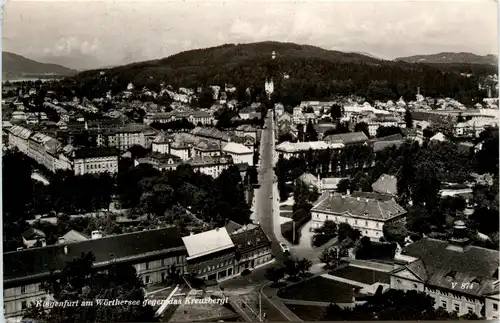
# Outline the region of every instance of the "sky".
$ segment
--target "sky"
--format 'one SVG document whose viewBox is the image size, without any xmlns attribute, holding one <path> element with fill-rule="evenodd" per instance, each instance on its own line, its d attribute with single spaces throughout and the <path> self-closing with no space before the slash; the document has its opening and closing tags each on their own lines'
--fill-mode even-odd
<svg viewBox="0 0 500 323">
<path fill-rule="evenodd" d="M 8 0 L 4 6 L 2 34 L 3 38 L 2 49 L 34 59 L 67 56 L 82 60 L 92 57 L 98 65 L 107 66 L 165 57 L 185 50 L 210 47 L 230 43 L 245 43 L 271 40 L 319 46 L 325 49 L 367 53 L 385 59 L 420 54 L 432 54 L 442 52 L 471 52 L 482 55 L 489 54 L 498 54 L 498 2 L 485 0 L 424 2 L 420 1 L 383 1 L 360 2 L 318 1 L 238 0 L 226 1 L 164 0 L 132 2 L 128 1 L 34 1 Z"/>
</svg>

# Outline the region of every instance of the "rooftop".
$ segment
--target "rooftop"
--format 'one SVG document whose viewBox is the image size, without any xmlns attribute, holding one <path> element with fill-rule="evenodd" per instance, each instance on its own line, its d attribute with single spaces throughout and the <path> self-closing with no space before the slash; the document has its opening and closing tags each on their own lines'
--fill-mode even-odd
<svg viewBox="0 0 500 323">
<path fill-rule="evenodd" d="M 112 147 L 97 147 L 93 148 L 81 148 L 77 150 L 74 151 L 74 154 L 73 158 L 77 159 L 94 158 L 103 157 L 114 156 L 118 156 L 119 154 L 119 149 Z"/>
<path fill-rule="evenodd" d="M 173 227 L 167 228 L 116 235 L 109 236 L 99 239 L 90 240 L 62 245 L 63 244 L 52 245 L 40 248 L 33 248 L 17 251 L 4 253 L 3 257 L 4 263 L 4 283 L 10 283 L 14 284 L 18 280 L 23 280 L 40 276 L 47 275 L 53 270 L 57 271 L 63 269 L 67 261 L 80 257 L 82 253 L 92 251 L 96 259 L 95 265 L 103 265 L 112 260 L 121 260 L 139 258 L 164 252 L 175 251 L 185 253 L 185 248 L 177 228 Z"/>
<path fill-rule="evenodd" d="M 391 198 L 385 196 L 374 194 L 361 194 L 347 195 L 333 194 L 329 192 L 325 192 L 318 200 L 311 210 L 313 212 L 321 212 L 353 217 L 364 218 L 374 220 L 385 221 L 406 213 L 406 211 Z"/>
<path fill-rule="evenodd" d="M 325 137 L 324 140 L 333 143 L 341 143 L 345 145 L 357 143 L 362 143 L 368 141 L 369 138 L 366 136 L 364 132 L 355 132 L 351 133 L 347 133 L 331 135 Z"/>
<path fill-rule="evenodd" d="M 228 153 L 241 154 L 253 154 L 253 151 L 249 148 L 241 144 L 232 142 L 229 142 L 228 144 L 224 146 L 223 151 Z"/>
<path fill-rule="evenodd" d="M 212 253 L 235 247 L 226 229 L 227 228 L 218 228 L 208 231 L 184 237 L 182 239 L 186 247 L 188 254 L 188 260 L 203 256 Z"/>
<path fill-rule="evenodd" d="M 374 192 L 393 195 L 397 194 L 397 178 L 394 176 L 386 174 L 382 174 L 372 185 L 372 188 Z"/>
<path fill-rule="evenodd" d="M 451 279 L 460 285 L 463 283 L 472 283 L 472 289 L 461 289 L 460 292 L 476 296 L 486 295 L 494 292 L 498 293 L 498 286 L 493 289 L 493 283 L 498 280 L 499 256 L 498 251 L 474 246 L 467 246 L 462 250 L 454 248 L 449 248 L 450 242 L 425 237 L 418 241 L 405 247 L 404 254 L 418 259 L 405 267 L 426 283 L 433 286 L 451 289 Z"/>
<path fill-rule="evenodd" d="M 239 232 L 232 235 L 231 238 L 238 251 L 242 254 L 253 250 L 267 246 L 271 244 L 271 242 L 260 226 L 256 226 L 256 227 Z"/>
<path fill-rule="evenodd" d="M 293 143 L 286 141 L 276 146 L 276 150 L 279 151 L 291 153 L 310 150 L 308 149 L 315 150 L 338 149 L 343 147 L 345 145 L 341 143 L 330 143 L 323 141 L 307 142 L 303 142 Z"/>
</svg>

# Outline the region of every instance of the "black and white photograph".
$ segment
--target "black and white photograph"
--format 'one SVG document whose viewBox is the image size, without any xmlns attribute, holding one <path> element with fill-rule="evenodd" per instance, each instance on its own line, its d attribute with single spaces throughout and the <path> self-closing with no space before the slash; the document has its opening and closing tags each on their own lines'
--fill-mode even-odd
<svg viewBox="0 0 500 323">
<path fill-rule="evenodd" d="M 498 320 L 500 299 L 499 196 L 499 1 L 479 0 L 461 1 L 209 0 L 12 0 L 3 2 L 1 31 L 2 199 L 2 245 L 3 323 L 213 322 L 401 321 Z"/>
</svg>

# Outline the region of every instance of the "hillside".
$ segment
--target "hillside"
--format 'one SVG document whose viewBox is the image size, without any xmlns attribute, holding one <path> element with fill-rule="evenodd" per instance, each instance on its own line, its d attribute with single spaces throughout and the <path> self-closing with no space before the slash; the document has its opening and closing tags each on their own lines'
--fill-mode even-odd
<svg viewBox="0 0 500 323">
<path fill-rule="evenodd" d="M 442 63 L 449 63 L 472 64 L 483 64 L 498 65 L 498 57 L 495 55 L 488 55 L 482 56 L 471 53 L 459 52 L 461 53 L 445 52 L 429 55 L 417 55 L 405 57 L 396 58 L 395 61 L 403 61 L 411 63 L 427 63 L 431 64 Z"/>
<path fill-rule="evenodd" d="M 76 73 L 76 71 L 57 64 L 51 64 L 41 63 L 10 52 L 2 52 L 2 71 L 3 79 L 10 79 L 26 77 L 42 77 L 50 75 L 65 76 L 71 75 Z"/>
<path fill-rule="evenodd" d="M 459 66 L 443 67 L 382 60 L 361 54 L 326 50 L 313 46 L 274 42 L 262 42 L 236 45 L 232 44 L 209 48 L 187 51 L 162 59 L 131 64 L 104 70 L 106 81 L 100 75 L 101 70 L 87 71 L 78 74 L 75 80 L 84 86 L 89 95 L 100 95 L 109 90 L 116 92 L 124 90 L 129 82 L 133 82 L 137 89 L 146 86 L 151 89 L 157 89 L 162 82 L 177 87 L 196 87 L 202 85 L 223 85 L 227 83 L 233 84 L 242 92 L 248 87 L 253 87 L 257 93 L 261 93 L 265 79 L 272 75 L 276 83 L 276 97 L 285 96 L 293 102 L 308 99 L 324 99 L 337 95 L 347 95 L 356 94 L 364 96 L 369 100 L 384 99 L 414 98 L 417 86 L 429 96 L 445 95 L 466 101 L 479 98 L 476 77 L 466 78 L 459 73 L 490 73 L 488 69 L 477 69 L 473 72 L 471 65 L 459 64 Z M 271 60 L 272 50 L 278 55 L 275 60 Z M 289 74 L 289 79 L 282 79 L 283 73 Z M 238 93 L 238 98 L 242 98 L 244 94 Z"/>
</svg>

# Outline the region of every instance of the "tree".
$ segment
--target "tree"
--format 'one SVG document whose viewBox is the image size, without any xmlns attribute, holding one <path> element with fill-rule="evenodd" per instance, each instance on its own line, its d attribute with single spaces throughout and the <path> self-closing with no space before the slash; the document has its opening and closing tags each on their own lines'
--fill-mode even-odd
<svg viewBox="0 0 500 323">
<path fill-rule="evenodd" d="M 351 183 L 349 179 L 343 178 L 345 179 L 340 180 L 337 186 L 337 191 L 343 194 L 347 193 L 348 190 L 351 190 Z"/>
<path fill-rule="evenodd" d="M 370 137 L 369 128 L 367 123 L 365 122 L 360 122 L 355 125 L 354 130 L 356 132 L 363 132 L 369 139 Z"/>
<path fill-rule="evenodd" d="M 298 264 L 298 262 L 294 259 L 289 259 L 291 258 L 287 259 L 286 259 L 284 263 L 284 268 L 283 266 L 286 275 L 288 275 L 290 280 L 295 280 L 297 277 L 300 271 Z"/>
<path fill-rule="evenodd" d="M 401 128 L 394 126 L 387 127 L 381 126 L 377 128 L 376 135 L 377 138 L 386 137 L 392 135 L 398 134 L 402 134 Z"/>
<path fill-rule="evenodd" d="M 330 109 L 330 115 L 332 119 L 333 120 L 337 121 L 338 120 L 342 117 L 342 111 L 343 107 L 341 105 L 337 104 L 333 104 Z"/>
<path fill-rule="evenodd" d="M 323 250 L 319 257 L 320 261 L 325 264 L 325 268 L 328 269 L 334 269 L 340 265 L 341 259 L 342 257 L 346 257 L 348 254 L 347 250 L 343 248 L 333 247 L 331 248 L 327 248 Z"/>
<path fill-rule="evenodd" d="M 300 277 L 301 276 L 306 276 L 312 266 L 312 261 L 309 260 L 305 258 L 301 258 L 297 263 L 297 265 Z"/>
<path fill-rule="evenodd" d="M 406 237 L 407 235 L 408 237 L 408 232 L 406 228 L 403 224 L 399 223 L 385 223 L 383 226 L 383 235 L 386 240 L 390 242 L 392 242 L 403 243 Z"/>
<path fill-rule="evenodd" d="M 144 285 L 137 275 L 135 268 L 129 265 L 114 264 L 109 267 L 106 272 L 100 272 L 93 268 L 94 255 L 90 252 L 68 262 L 59 274 L 55 274 L 46 282 L 42 284 L 42 288 L 59 302 L 70 301 L 76 301 L 80 303 L 86 301 L 92 302 L 93 306 L 78 306 L 60 307 L 56 306 L 50 309 L 46 309 L 32 305 L 24 314 L 25 318 L 44 320 L 52 322 L 110 322 L 119 321 L 123 322 L 140 321 L 155 321 L 153 308 L 149 306 L 143 306 L 144 294 L 143 289 Z M 126 301 L 130 302 L 120 306 L 106 306 L 97 304 L 96 299 L 104 299 Z"/>
<path fill-rule="evenodd" d="M 281 267 L 272 267 L 265 270 L 265 278 L 273 283 L 273 285 L 277 285 L 284 277 L 285 276 L 285 272 L 283 268 Z"/>
<path fill-rule="evenodd" d="M 410 128 L 409 129 L 413 128 L 413 118 L 411 113 L 410 110 L 406 109 L 404 119 L 406 124 L 406 128 Z"/>
<path fill-rule="evenodd" d="M 318 135 L 313 125 L 311 120 L 310 119 L 306 127 L 306 135 L 307 141 L 317 141 L 318 137 Z"/>
<path fill-rule="evenodd" d="M 208 109 L 211 107 L 215 100 L 214 99 L 214 93 L 212 88 L 208 87 L 205 87 L 199 95 L 198 100 L 198 104 L 201 109 Z"/>
</svg>

